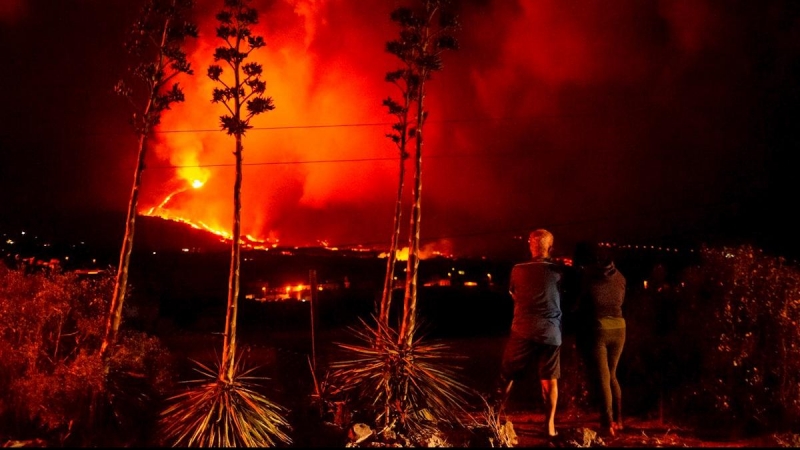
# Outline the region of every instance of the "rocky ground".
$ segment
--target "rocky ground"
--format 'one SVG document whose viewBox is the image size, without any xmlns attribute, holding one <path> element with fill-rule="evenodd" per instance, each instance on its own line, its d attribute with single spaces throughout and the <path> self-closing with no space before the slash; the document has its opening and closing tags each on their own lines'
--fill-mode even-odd
<svg viewBox="0 0 800 450">
<path fill-rule="evenodd" d="M 502 442 L 486 427 L 479 427 L 468 430 L 444 432 L 441 437 L 432 439 L 426 445 L 430 447 L 470 448 L 572 448 L 605 447 L 617 448 L 630 447 L 660 448 L 667 447 L 700 448 L 800 448 L 800 435 L 792 433 L 774 434 L 753 437 L 717 438 L 703 436 L 702 431 L 675 427 L 652 420 L 633 418 L 628 421 L 624 429 L 614 437 L 600 436 L 598 432 L 596 416 L 570 417 L 561 417 L 558 423 L 558 437 L 548 438 L 542 428 L 544 415 L 527 411 L 514 411 L 503 417 L 506 433 Z M 349 430 L 345 430 L 331 426 L 324 430 L 311 431 L 316 437 L 303 442 L 303 447 L 343 447 L 376 448 L 401 447 L 377 438 L 367 426 L 361 424 Z"/>
<path fill-rule="evenodd" d="M 614 437 L 600 436 L 597 414 L 568 407 L 558 412 L 556 424 L 559 434 L 556 438 L 548 438 L 543 430 L 544 416 L 538 407 L 537 396 L 522 384 L 514 393 L 505 413 L 499 417 L 502 424 L 509 422 L 506 445 L 497 441 L 480 411 L 473 412 L 477 425 L 467 430 L 445 432 L 442 439 L 427 445 L 437 447 L 481 448 L 509 446 L 518 447 L 691 447 L 716 448 L 754 447 L 800 447 L 800 434 L 792 433 L 757 436 L 737 436 L 733 429 L 729 436 L 712 435 L 699 428 L 693 429 L 675 426 L 657 419 L 637 417 L 626 417 L 625 428 Z M 294 410 L 289 420 L 293 425 L 293 443 L 289 446 L 298 448 L 319 447 L 388 447 L 373 436 L 367 438 L 368 429 L 357 430 L 323 421 L 308 404 L 310 389 L 309 353 L 299 347 L 287 345 L 294 340 L 287 336 L 279 336 L 274 341 L 284 343 L 279 347 L 268 345 L 254 345 L 248 350 L 249 356 L 269 369 L 270 384 L 275 390 L 276 400 Z M 473 375 L 471 379 L 475 386 L 482 389 L 488 387 L 489 380 L 479 375 L 488 373 L 498 364 L 502 338 L 487 338 L 457 340 L 457 348 L 470 348 L 472 357 L 465 361 L 465 370 Z M 211 359 L 218 344 L 195 334 L 187 334 L 170 340 L 170 345 L 178 354 L 203 359 L 202 354 Z M 317 349 L 317 358 L 322 361 L 336 338 L 323 334 Z"/>
<path fill-rule="evenodd" d="M 613 437 L 599 436 L 597 415 L 588 415 L 581 417 L 561 417 L 557 424 L 559 435 L 554 438 L 548 438 L 543 430 L 544 415 L 521 411 L 509 413 L 508 418 L 513 424 L 518 441 L 515 447 L 702 447 L 706 448 L 725 447 L 792 447 L 800 444 L 796 434 L 792 446 L 792 436 L 768 436 L 730 439 L 724 440 L 701 437 L 696 430 L 678 428 L 652 420 L 632 418 L 628 419 L 623 430 Z"/>
</svg>

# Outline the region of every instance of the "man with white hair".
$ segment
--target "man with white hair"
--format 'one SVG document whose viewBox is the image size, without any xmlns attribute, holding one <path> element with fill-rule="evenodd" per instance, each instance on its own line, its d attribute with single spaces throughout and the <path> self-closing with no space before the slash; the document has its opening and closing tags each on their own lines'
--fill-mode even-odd
<svg viewBox="0 0 800 450">
<path fill-rule="evenodd" d="M 554 420 L 558 396 L 557 380 L 560 376 L 560 349 L 562 342 L 561 282 L 563 275 L 563 267 L 551 259 L 554 239 L 552 233 L 544 229 L 538 229 L 531 232 L 528 241 L 532 260 L 514 265 L 511 272 L 509 290 L 514 302 L 514 311 L 510 335 L 504 350 L 500 374 L 495 393 L 498 410 L 502 408 L 511 390 L 514 381 L 521 379 L 527 366 L 532 362 L 535 366 L 540 380 L 542 396 L 546 406 L 546 434 L 551 437 L 557 436 Z"/>
</svg>

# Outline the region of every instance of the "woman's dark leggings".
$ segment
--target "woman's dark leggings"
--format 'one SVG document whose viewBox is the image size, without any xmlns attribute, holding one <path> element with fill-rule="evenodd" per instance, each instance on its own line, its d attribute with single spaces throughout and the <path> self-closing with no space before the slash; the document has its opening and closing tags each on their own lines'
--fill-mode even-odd
<svg viewBox="0 0 800 450">
<path fill-rule="evenodd" d="M 620 385 L 617 379 L 616 372 L 625 341 L 626 328 L 618 328 L 614 329 L 600 329 L 595 331 L 595 338 L 590 346 L 591 361 L 599 396 L 600 427 L 610 427 L 612 422 L 621 422 L 622 418 L 621 409 L 621 401 L 622 395 Z"/>
</svg>

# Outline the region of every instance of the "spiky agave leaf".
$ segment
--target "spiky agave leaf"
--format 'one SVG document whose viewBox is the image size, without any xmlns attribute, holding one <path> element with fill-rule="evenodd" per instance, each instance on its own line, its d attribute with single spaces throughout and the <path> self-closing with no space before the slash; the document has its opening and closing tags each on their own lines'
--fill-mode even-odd
<svg viewBox="0 0 800 450">
<path fill-rule="evenodd" d="M 374 327 L 361 320 L 361 326 L 349 328 L 354 337 L 361 341 L 363 345 L 337 343 L 351 358 L 331 363 L 332 377 L 343 392 L 354 393 L 359 401 L 368 405 L 374 410 L 376 423 L 389 428 L 398 423 L 411 434 L 419 436 L 434 433 L 437 421 L 462 424 L 462 417 L 468 417 L 466 396 L 474 392 L 458 379 L 455 366 L 444 361 L 460 357 L 454 354 L 446 344 L 437 342 L 427 343 L 419 336 L 410 345 L 398 344 L 397 332 L 377 321 Z"/>
<path fill-rule="evenodd" d="M 288 444 L 293 442 L 284 430 L 291 428 L 285 417 L 287 411 L 258 392 L 260 386 L 255 380 L 266 378 L 252 376 L 257 367 L 243 368 L 242 358 L 238 358 L 234 367 L 234 375 L 231 382 L 218 379 L 218 372 L 195 360 L 194 370 L 201 374 L 201 378 L 182 382 L 190 386 L 185 391 L 167 399 L 168 407 L 162 411 L 160 421 L 165 441 L 174 446 L 219 447 L 274 447 L 279 441 Z"/>
</svg>

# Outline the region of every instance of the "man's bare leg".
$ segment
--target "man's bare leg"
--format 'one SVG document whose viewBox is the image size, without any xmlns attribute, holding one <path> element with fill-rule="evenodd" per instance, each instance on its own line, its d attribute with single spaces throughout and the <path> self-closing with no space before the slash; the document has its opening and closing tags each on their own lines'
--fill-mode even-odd
<svg viewBox="0 0 800 450">
<path fill-rule="evenodd" d="M 542 394 L 546 407 L 546 423 L 548 436 L 553 437 L 557 435 L 554 422 L 558 396 L 558 392 L 557 379 L 552 379 L 548 380 L 541 380 Z"/>
</svg>

